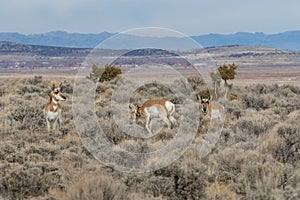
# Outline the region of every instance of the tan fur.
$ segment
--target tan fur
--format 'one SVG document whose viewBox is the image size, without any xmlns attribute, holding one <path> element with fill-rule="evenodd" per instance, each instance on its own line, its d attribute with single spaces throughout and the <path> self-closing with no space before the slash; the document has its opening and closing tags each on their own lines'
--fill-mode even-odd
<svg viewBox="0 0 300 200">
<path fill-rule="evenodd" d="M 61 123 L 61 106 L 59 103 L 60 100 L 63 101 L 67 99 L 61 91 L 61 83 L 60 86 L 56 87 L 53 84 L 52 90 L 49 95 L 50 99 L 48 103 L 45 104 L 44 109 L 44 113 L 47 124 L 47 128 L 49 132 L 51 130 L 51 126 L 50 121 L 54 120 L 53 129 L 54 131 L 56 128 L 57 122 L 59 127 L 60 127 Z"/>
<path fill-rule="evenodd" d="M 134 115 L 134 122 L 136 118 L 136 117 L 140 117 L 141 115 L 145 116 L 147 121 L 146 124 L 146 128 L 151 135 L 152 133 L 149 127 L 152 118 L 157 117 L 157 116 L 163 119 L 168 126 L 169 128 L 173 128 L 173 124 L 175 120 L 171 115 L 175 112 L 175 105 L 169 101 L 165 99 L 151 99 L 153 100 L 148 100 L 144 102 L 141 106 L 136 106 L 132 104 L 130 105 L 129 106 L 132 111 Z"/>
<path fill-rule="evenodd" d="M 219 112 L 220 116 L 220 118 L 222 118 L 223 120 L 224 116 L 224 110 L 222 106 L 218 103 L 214 102 L 210 102 L 209 107 L 208 105 L 208 110 L 207 114 L 211 119 L 212 115 L 212 111 L 215 110 Z"/>
<path fill-rule="evenodd" d="M 218 114 L 221 119 L 224 119 L 224 109 L 222 105 L 218 103 L 214 102 L 210 102 L 210 98 L 202 98 L 201 96 L 200 100 L 201 98 L 201 112 L 207 115 L 211 118 L 212 117 L 216 117 L 214 116 L 213 116 L 213 112 L 217 112 L 215 113 Z"/>
<path fill-rule="evenodd" d="M 137 113 L 139 115 L 143 114 L 142 115 L 146 114 L 143 112 L 145 112 L 145 108 L 150 107 L 154 105 L 162 105 L 166 112 L 167 112 L 167 109 L 165 105 L 166 101 L 166 99 L 151 99 L 153 100 L 148 100 L 145 102 L 139 107 L 138 106 Z"/>
</svg>

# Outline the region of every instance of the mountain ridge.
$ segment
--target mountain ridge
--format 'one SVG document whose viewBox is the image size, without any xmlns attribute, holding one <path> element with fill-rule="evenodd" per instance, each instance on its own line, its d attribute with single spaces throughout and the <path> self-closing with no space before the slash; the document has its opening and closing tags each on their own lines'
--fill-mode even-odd
<svg viewBox="0 0 300 200">
<path fill-rule="evenodd" d="M 249 33 L 251 32 L 239 32 L 231 34 L 223 34 L 213 33 L 195 36 L 189 36 L 203 47 L 213 47 L 234 45 L 251 46 L 257 45 L 268 46 L 284 50 L 286 49 L 300 51 L 300 31 L 288 31 L 286 32 L 271 34 L 265 34 L 261 32 Z M 15 32 L 14 33 L 8 32 L 0 32 L 0 41 L 4 41 L 13 42 L 21 44 L 63 47 L 82 48 L 93 48 L 95 47 L 106 39 L 118 34 L 116 33 L 103 32 L 99 33 L 71 33 L 63 31 L 52 31 L 47 33 L 35 34 L 23 34 Z M 168 43 L 175 42 L 176 38 L 169 37 L 167 38 L 161 38 L 161 40 L 167 40 Z M 142 39 L 147 41 L 149 44 L 155 39 L 148 37 L 143 37 Z M 141 36 L 136 37 L 135 37 L 138 43 L 141 41 Z M 123 47 L 130 44 L 124 43 Z"/>
</svg>

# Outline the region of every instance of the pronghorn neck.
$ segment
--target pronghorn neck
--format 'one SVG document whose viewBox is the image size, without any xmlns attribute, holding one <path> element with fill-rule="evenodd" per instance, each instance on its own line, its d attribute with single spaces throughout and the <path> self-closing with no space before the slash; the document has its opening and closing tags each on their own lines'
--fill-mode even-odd
<svg viewBox="0 0 300 200">
<path fill-rule="evenodd" d="M 137 107 L 135 111 L 135 115 L 138 117 L 142 116 L 141 115 L 142 111 L 143 108 L 141 107 Z"/>
<path fill-rule="evenodd" d="M 59 100 L 57 99 L 53 96 L 50 97 L 50 102 L 51 102 L 56 105 L 57 105 Z"/>
</svg>

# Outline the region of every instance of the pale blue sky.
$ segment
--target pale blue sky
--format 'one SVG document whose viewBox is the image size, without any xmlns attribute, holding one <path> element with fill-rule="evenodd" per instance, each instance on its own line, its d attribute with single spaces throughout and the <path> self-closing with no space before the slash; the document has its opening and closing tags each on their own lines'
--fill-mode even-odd
<svg viewBox="0 0 300 200">
<path fill-rule="evenodd" d="M 116 33 L 128 30 L 134 28 L 154 26 L 173 29 L 188 35 L 197 35 L 211 33 L 259 32 L 270 33 L 275 33 L 293 30 L 300 30 L 300 0 L 200 0 L 92 0 L 1 0 L 0 7 L 0 32 L 17 32 L 26 34 L 37 33 L 42 33 L 59 30 L 70 32 L 89 33 L 97 33 L 105 31 Z"/>
</svg>

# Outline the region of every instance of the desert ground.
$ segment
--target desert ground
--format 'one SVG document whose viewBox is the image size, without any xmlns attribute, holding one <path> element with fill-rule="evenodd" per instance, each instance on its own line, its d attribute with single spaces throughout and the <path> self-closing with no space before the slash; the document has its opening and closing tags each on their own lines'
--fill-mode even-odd
<svg viewBox="0 0 300 200">
<path fill-rule="evenodd" d="M 235 79 L 231 82 L 237 85 L 242 85 L 255 83 L 268 84 L 279 84 L 300 85 L 300 53 L 296 51 L 282 50 L 261 46 L 228 46 L 226 47 L 215 47 L 199 50 L 195 50 L 184 52 L 175 52 L 180 56 L 190 62 L 195 66 L 202 62 L 206 58 L 210 59 L 210 64 L 217 66 L 225 64 L 235 63 L 239 66 Z M 9 53 L 0 54 L 0 78 L 20 78 L 20 76 L 30 78 L 35 75 L 42 75 L 46 79 L 52 80 L 61 79 L 67 79 L 71 80 L 76 78 L 78 70 L 81 66 L 81 63 L 87 58 L 89 51 L 85 49 L 83 52 L 64 55 L 66 54 L 51 56 L 37 55 L 40 52 L 33 52 L 25 54 L 23 52 Z M 188 67 L 177 66 L 173 67 L 181 74 L 187 77 L 195 74 L 195 67 Z M 104 53 L 101 51 L 100 56 L 110 61 L 114 60 L 113 54 L 121 54 L 111 50 Z M 158 77 L 155 72 L 152 74 L 141 74 L 142 77 Z M 127 68 L 122 65 L 122 71 L 126 72 Z M 16 68 L 15 65 L 22 65 L 23 62 L 25 66 Z M 32 67 L 36 65 L 40 67 Z M 58 67 L 61 65 L 65 67 Z M 8 69 L 6 66 L 10 66 Z"/>
<path fill-rule="evenodd" d="M 216 67 L 223 64 L 234 63 L 238 65 L 237 73 L 235 79 L 228 82 L 232 85 L 228 92 L 236 98 L 224 100 L 222 90 L 218 91 L 218 101 L 225 106 L 226 116 L 220 136 L 207 156 L 201 157 L 199 153 L 199 145 L 208 132 L 210 121 L 199 109 L 195 112 L 197 117 L 190 122 L 199 124 L 192 142 L 186 151 L 169 165 L 155 170 L 142 173 L 126 172 L 119 171 L 112 166 L 103 164 L 79 136 L 72 103 L 74 83 L 79 68 L 6 69 L 1 71 L 0 76 L 0 157 L 0 199 L 163 199 L 278 199 L 300 199 L 300 123 L 300 61 L 298 52 L 276 50 L 266 47 L 233 47 L 208 48 L 209 55 L 214 60 Z M 176 138 L 180 125 L 181 116 L 185 98 L 184 82 L 174 81 L 175 89 L 180 92 L 176 94 L 159 84 L 140 88 L 134 92 L 131 100 L 141 104 L 145 99 L 166 98 L 176 105 L 175 119 L 179 122 L 173 130 L 163 126 L 153 137 L 141 138 L 133 137 L 117 125 L 111 105 L 117 102 L 112 96 L 117 87 L 122 88 L 120 96 L 126 96 L 126 87 L 131 85 L 131 81 L 126 81 L 120 76 L 110 81 L 95 83 L 94 109 L 98 122 L 105 132 L 108 140 L 117 148 L 142 154 L 160 149 Z M 63 82 L 63 92 L 67 97 L 66 102 L 61 102 L 63 122 L 59 130 L 47 131 L 46 124 L 43 113 L 43 106 L 49 99 L 52 82 Z M 190 68 L 179 68 L 180 73 L 184 74 L 192 88 L 199 93 L 206 91 L 207 87 L 200 77 L 193 77 L 194 70 Z M 136 163 L 139 166 L 159 165 L 163 158 L 149 159 L 145 157 L 142 163 Z M 183 54 L 196 63 L 201 58 L 201 51 Z M 135 123 L 142 129 L 146 120 L 142 118 Z M 157 74 L 147 74 L 151 81 Z M 142 72 L 136 77 L 147 77 Z M 127 119 L 132 119 L 129 111 Z M 187 130 L 186 135 L 193 134 Z M 194 102 L 200 104 L 195 97 Z M 124 107 L 125 114 L 128 107 Z"/>
</svg>

